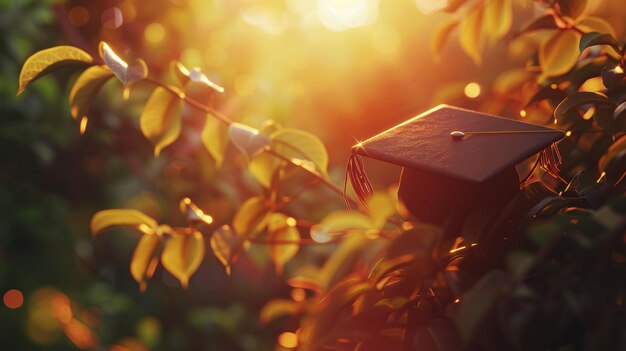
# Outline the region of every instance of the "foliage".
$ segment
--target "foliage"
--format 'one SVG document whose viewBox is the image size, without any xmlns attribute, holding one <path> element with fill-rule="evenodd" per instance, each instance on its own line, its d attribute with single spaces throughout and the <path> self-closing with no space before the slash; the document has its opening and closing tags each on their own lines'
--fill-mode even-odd
<svg viewBox="0 0 626 351">
<path fill-rule="evenodd" d="M 130 263 L 130 274 L 144 292 L 160 262 L 185 288 L 206 257 L 207 246 L 229 275 L 243 256 L 262 261 L 258 247 L 264 247 L 279 277 L 297 255 L 333 244 L 334 251 L 321 259 L 319 268 L 293 269 L 286 280 L 292 299 L 276 298 L 267 302 L 258 316 L 263 325 L 287 317 L 294 323 L 300 350 L 424 349 L 428 350 L 602 348 L 620 342 L 623 310 L 626 208 L 626 86 L 624 70 L 625 51 L 608 21 L 588 14 L 585 0 L 536 1 L 545 12 L 512 38 L 517 42 L 542 32 L 524 70 L 517 67 L 495 79 L 490 110 L 510 103 L 510 95 L 520 116 L 554 125 L 567 131 L 567 139 L 559 143 L 566 162 L 558 175 L 544 174 L 544 170 L 532 168 L 532 179 L 524 183 L 518 195 L 505 208 L 479 208 L 467 219 L 461 236 L 451 237 L 437 227 L 416 222 L 397 208 L 393 191 L 376 191 L 361 212 L 333 211 L 316 222 L 293 217 L 287 209 L 309 189 L 320 185 L 342 195 L 328 173 L 329 155 L 323 143 L 311 133 L 269 122 L 259 129 L 230 119 L 212 106 L 212 97 L 225 91 L 197 69 L 190 70 L 178 61 L 171 64 L 171 85 L 150 77 L 144 60 L 127 61 L 102 41 L 99 59 L 75 48 L 57 47 L 36 53 L 23 63 L 19 93 L 35 79 L 62 65 L 91 64 L 77 79 L 70 93 L 70 112 L 85 131 L 91 105 L 106 81 L 115 76 L 122 86 L 124 99 L 141 85 L 155 87 L 144 105 L 139 122 L 141 133 L 153 144 L 155 157 L 182 137 L 188 123 L 203 125 L 199 138 L 218 168 L 226 166 L 232 146 L 247 160 L 247 174 L 258 182 L 258 192 L 244 195 L 231 218 L 208 214 L 189 198 L 183 198 L 179 205 L 185 223 L 181 226 L 166 224 L 136 209 L 102 210 L 92 217 L 91 228 L 93 235 L 116 226 L 131 227 L 141 234 Z M 511 30 L 517 2 L 500 0 L 451 0 L 445 11 L 457 14 L 457 18 L 442 25 L 431 46 L 438 51 L 458 26 L 460 47 L 478 64 L 486 47 L 505 37 Z M 81 320 L 57 317 L 57 322 L 76 346 L 88 350 L 100 341 Z M 52 291 L 51 298 L 72 311 L 66 296 Z"/>
</svg>

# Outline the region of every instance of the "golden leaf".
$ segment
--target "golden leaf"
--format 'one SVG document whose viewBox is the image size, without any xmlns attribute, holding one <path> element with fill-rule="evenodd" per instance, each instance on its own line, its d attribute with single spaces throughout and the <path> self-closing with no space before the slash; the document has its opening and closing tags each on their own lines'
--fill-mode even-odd
<svg viewBox="0 0 626 351">
<path fill-rule="evenodd" d="M 511 27 L 513 14 L 512 4 L 512 0 L 489 0 L 485 6 L 484 19 L 484 29 L 486 34 L 493 40 L 501 38 L 506 34 L 507 34 Z"/>
<path fill-rule="evenodd" d="M 274 213 L 269 216 L 268 221 L 268 233 L 267 238 L 271 241 L 291 241 L 298 242 L 300 239 L 300 234 L 293 222 L 295 222 L 285 215 L 280 213 Z M 277 272 L 282 272 L 284 265 L 292 259 L 297 253 L 299 249 L 299 244 L 272 243 L 270 247 L 270 256 L 276 267 Z"/>
<path fill-rule="evenodd" d="M 430 44 L 431 52 L 433 55 L 436 62 L 440 62 L 442 49 L 455 28 L 458 26 L 459 22 L 455 19 L 451 19 L 438 28 L 437 28 L 435 33 L 432 37 Z"/>
<path fill-rule="evenodd" d="M 132 276 L 138 283 L 142 292 L 144 292 L 147 286 L 147 281 L 151 278 L 158 263 L 157 251 L 160 245 L 161 237 L 156 235 L 143 235 L 136 246 L 130 265 L 130 271 Z"/>
<path fill-rule="evenodd" d="M 102 66 L 92 66 L 85 70 L 78 78 L 74 84 L 69 95 L 70 109 L 71 114 L 74 119 L 78 119 L 86 116 L 89 109 L 96 95 L 104 83 L 106 83 L 114 74 L 108 69 Z"/>
<path fill-rule="evenodd" d="M 315 135 L 301 130 L 285 128 L 274 132 L 270 137 L 273 149 L 282 155 L 291 159 L 298 159 L 311 161 L 315 166 L 318 172 L 326 176 L 329 159 L 327 151 L 323 143 Z"/>
<path fill-rule="evenodd" d="M 367 205 L 370 212 L 370 217 L 374 228 L 382 228 L 386 223 L 387 219 L 395 213 L 395 208 L 396 208 L 394 199 L 391 196 L 389 192 L 385 191 L 375 191 L 374 194 L 367 199 Z"/>
<path fill-rule="evenodd" d="M 257 196 L 249 199 L 240 207 L 234 217 L 232 226 L 236 233 L 246 239 L 250 237 L 263 229 L 266 224 L 266 219 L 268 215 L 269 211 L 266 201 L 263 197 Z"/>
<path fill-rule="evenodd" d="M 577 63 L 579 55 L 579 48 L 578 46 L 581 35 L 571 30 L 562 30 L 556 32 L 553 36 L 542 42 L 539 51 L 539 60 L 543 69 L 542 78 L 562 75 L 566 73 Z"/>
<path fill-rule="evenodd" d="M 175 234 L 169 237 L 165 243 L 161 259 L 164 267 L 179 280 L 183 288 L 187 287 L 190 276 L 197 270 L 205 255 L 205 246 L 202 234 L 195 230 L 192 234 Z"/>
<path fill-rule="evenodd" d="M 143 135 L 155 145 L 155 156 L 159 155 L 162 149 L 174 142 L 178 137 L 181 131 L 182 124 L 180 114 L 180 108 L 181 104 L 179 98 L 162 87 L 157 87 L 153 92 L 146 103 L 140 119 L 140 125 Z"/>
<path fill-rule="evenodd" d="M 100 55 L 106 65 L 122 83 L 125 87 L 137 81 L 145 78 L 148 74 L 147 64 L 141 59 L 137 60 L 130 65 L 117 55 L 106 42 L 100 42 L 99 49 Z"/>
<path fill-rule="evenodd" d="M 215 161 L 217 167 L 220 167 L 223 162 L 228 140 L 227 131 L 227 127 L 222 123 L 212 116 L 208 115 L 203 129 L 201 135 L 201 139 L 204 146 Z"/>
<path fill-rule="evenodd" d="M 230 226 L 224 225 L 215 230 L 210 240 L 210 245 L 213 252 L 218 259 L 224 266 L 228 275 L 232 272 L 230 268 L 243 244 L 243 239 L 232 230 Z"/>
<path fill-rule="evenodd" d="M 266 303 L 261 310 L 259 314 L 259 319 L 260 323 L 264 325 L 280 317 L 288 315 L 293 315 L 297 314 L 303 310 L 303 304 L 292 300 L 284 299 L 273 299 Z"/>
<path fill-rule="evenodd" d="M 37 52 L 28 58 L 25 62 L 19 76 L 19 85 L 17 95 L 20 95 L 29 84 L 40 77 L 54 70 L 68 65 L 86 63 L 93 63 L 92 57 L 84 51 L 72 46 L 58 46 Z"/>
<path fill-rule="evenodd" d="M 267 153 L 260 153 L 253 157 L 250 161 L 248 165 L 248 170 L 259 183 L 266 188 L 270 187 L 275 174 L 282 162 L 278 158 Z"/>
<path fill-rule="evenodd" d="M 480 64 L 482 60 L 481 56 L 484 45 L 484 38 L 482 33 L 484 8 L 480 7 L 469 14 L 461 20 L 459 32 L 460 35 L 459 40 L 462 48 L 473 60 L 476 64 Z"/>
<path fill-rule="evenodd" d="M 147 234 L 153 234 L 157 231 L 158 223 L 150 217 L 139 211 L 131 209 L 110 209 L 97 212 L 92 218 L 90 227 L 93 236 L 102 231 L 117 226 L 131 226 Z"/>
<path fill-rule="evenodd" d="M 586 32 L 596 32 L 604 34 L 609 34 L 614 37 L 616 36 L 615 31 L 612 25 L 606 20 L 602 18 L 594 16 L 590 16 L 583 19 L 578 25 L 580 29 Z"/>
</svg>

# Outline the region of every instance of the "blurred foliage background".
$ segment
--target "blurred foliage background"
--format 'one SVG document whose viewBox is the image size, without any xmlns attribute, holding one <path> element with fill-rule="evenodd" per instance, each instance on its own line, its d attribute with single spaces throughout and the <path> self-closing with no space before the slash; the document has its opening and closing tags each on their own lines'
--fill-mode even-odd
<svg viewBox="0 0 626 351">
<path fill-rule="evenodd" d="M 127 267 L 138 237 L 122 230 L 92 240 L 87 227 L 92 214 L 104 208 L 119 207 L 134 208 L 168 223 L 183 223 L 176 200 L 188 195 L 214 217 L 229 218 L 243 200 L 261 188 L 249 175 L 238 176 L 246 166 L 243 156 L 233 153 L 219 176 L 195 131 L 186 131 L 168 152 L 155 158 L 150 143 L 141 135 L 136 118 L 149 91 L 133 89 L 129 103 L 123 101 L 119 89 L 107 84 L 95 103 L 84 138 L 70 117 L 67 99 L 69 82 L 76 78 L 71 70 L 42 78 L 25 94 L 14 98 L 20 66 L 34 51 L 60 44 L 74 45 L 97 57 L 97 43 L 104 39 L 126 58 L 143 57 L 153 76 L 166 80 L 171 60 L 178 60 L 189 67 L 199 66 L 228 92 L 214 101 L 218 110 L 258 129 L 268 120 L 310 131 L 324 140 L 330 153 L 330 176 L 337 184 L 342 180 L 344 163 L 353 143 L 443 101 L 517 118 L 523 105 L 524 95 L 508 101 L 498 89 L 499 73 L 526 65 L 534 40 L 513 40 L 515 34 L 537 13 L 535 7 L 516 5 L 511 33 L 506 40 L 490 42 L 479 66 L 457 44 L 444 45 L 439 60 L 429 51 L 434 30 L 448 15 L 430 12 L 442 7 L 438 1 L 404 0 L 384 1 L 372 0 L 350 1 L 318 0 L 252 1 L 153 0 L 59 1 L 0 0 L 1 51 L 0 78 L 0 289 L 5 301 L 0 311 L 0 340 L 6 349 L 62 350 L 106 345 L 112 350 L 161 350 L 184 349 L 257 350 L 274 349 L 280 325 L 259 326 L 259 310 L 270 297 L 289 297 L 290 289 L 278 279 L 262 253 L 242 258 L 230 278 L 213 256 L 205 260 L 185 291 L 167 271 L 159 268 L 146 293 L 141 294 Z M 316 189 L 317 194 L 305 194 L 291 210 L 299 216 L 319 220 L 325 213 L 342 208 L 344 202 L 325 189 Z M 589 9 L 610 22 L 617 38 L 624 38 L 625 7 L 617 1 L 589 1 Z M 317 263 L 329 249 L 321 247 L 296 257 L 299 266 Z M 388 186 L 397 180 L 397 173 L 370 167 L 371 177 Z M 530 122 L 551 122 L 551 112 L 526 110 Z"/>
</svg>

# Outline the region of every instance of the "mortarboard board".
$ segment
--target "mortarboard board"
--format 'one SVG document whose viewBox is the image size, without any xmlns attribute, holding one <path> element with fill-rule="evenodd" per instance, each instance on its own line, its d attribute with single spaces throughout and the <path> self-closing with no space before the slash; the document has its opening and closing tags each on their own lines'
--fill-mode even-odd
<svg viewBox="0 0 626 351">
<path fill-rule="evenodd" d="M 492 201 L 508 200 L 519 191 L 519 179 L 515 166 L 531 156 L 540 152 L 539 164 L 554 176 L 557 172 L 560 156 L 554 143 L 565 135 L 561 131 L 446 105 L 440 105 L 392 128 L 355 145 L 348 163 L 347 176 L 362 203 L 373 191 L 366 176 L 359 155 L 398 165 L 403 167 L 398 194 L 405 207 L 417 218 L 425 222 L 442 225 L 447 222 L 462 220 L 473 208 Z"/>
</svg>

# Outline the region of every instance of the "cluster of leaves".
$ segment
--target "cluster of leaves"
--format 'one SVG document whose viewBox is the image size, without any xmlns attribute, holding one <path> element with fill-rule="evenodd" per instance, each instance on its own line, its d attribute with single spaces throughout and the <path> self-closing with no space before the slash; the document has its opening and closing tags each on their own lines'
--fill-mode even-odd
<svg viewBox="0 0 626 351">
<path fill-rule="evenodd" d="M 610 343 L 614 335 L 604 335 L 584 321 L 608 318 L 603 312 L 622 307 L 623 284 L 617 282 L 601 294 L 594 287 L 621 272 L 626 254 L 623 246 L 625 207 L 624 200 L 626 162 L 624 52 L 607 21 L 585 14 L 585 1 L 563 0 L 539 3 L 547 13 L 530 24 L 514 41 L 540 31 L 544 36 L 525 68 L 503 73 L 495 85 L 500 97 L 514 95 L 522 90 L 529 96 L 518 102 L 524 114 L 534 108 L 551 116 L 542 122 L 554 121 L 568 131 L 568 138 L 560 146 L 566 161 L 562 176 L 572 180 L 557 185 L 557 193 L 539 181 L 528 184 L 504 209 L 490 204 L 469 215 L 461 237 L 448 237 L 438 228 L 413 222 L 396 212 L 396 197 L 386 192 L 376 192 L 368 201 L 369 213 L 339 211 L 327 215 L 318 224 L 291 217 L 284 208 L 301 194 L 319 183 L 340 194 L 341 190 L 328 179 L 328 154 L 321 140 L 308 133 L 267 122 L 260 130 L 233 121 L 211 107 L 211 98 L 224 90 L 209 80 L 199 69 L 190 70 L 175 61 L 170 69 L 175 85 L 165 84 L 148 77 L 148 69 L 141 59 L 129 64 L 104 43 L 100 45 L 100 62 L 75 47 L 58 47 L 38 52 L 26 61 L 20 77 L 19 93 L 36 78 L 66 64 L 90 65 L 76 81 L 70 95 L 71 114 L 85 132 L 90 106 L 101 87 L 114 76 L 123 84 L 125 97 L 140 82 L 156 86 L 143 109 L 139 125 L 144 136 L 153 143 L 155 156 L 179 138 L 189 119 L 204 119 L 201 141 L 219 168 L 226 160 L 225 153 L 230 143 L 248 159 L 248 170 L 265 191 L 242 202 L 231 221 L 211 217 L 186 197 L 179 203 L 187 225 L 179 227 L 164 224 L 134 209 L 103 210 L 93 217 L 91 228 L 94 234 L 115 226 L 129 226 L 142 233 L 131 262 L 131 274 L 144 291 L 159 262 L 185 286 L 204 258 L 207 245 L 229 273 L 235 260 L 253 244 L 269 245 L 270 257 L 279 273 L 304 245 L 338 244 L 337 248 L 318 271 L 307 271 L 286 281 L 292 290 L 292 299 L 272 299 L 261 312 L 260 319 L 264 324 L 288 316 L 296 321 L 299 346 L 305 350 L 330 349 L 365 350 L 413 348 L 454 351 L 472 345 L 482 349 L 528 349 Z M 503 0 L 463 1 L 453 1 L 446 10 L 461 15 L 445 25 L 435 37 L 433 46 L 437 51 L 458 25 L 462 48 L 479 63 L 485 43 L 504 38 L 512 26 L 515 3 Z M 310 179 L 299 193 L 284 194 L 283 184 L 301 173 Z M 553 334 L 544 324 L 559 321 Z"/>
</svg>

